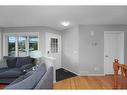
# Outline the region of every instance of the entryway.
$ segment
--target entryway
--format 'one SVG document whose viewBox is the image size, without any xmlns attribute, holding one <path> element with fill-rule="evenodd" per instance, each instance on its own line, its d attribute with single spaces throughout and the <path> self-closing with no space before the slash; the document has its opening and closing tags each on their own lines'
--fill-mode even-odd
<svg viewBox="0 0 127 95">
<path fill-rule="evenodd" d="M 59 68 L 61 69 L 57 69 L 56 72 L 56 80 L 57 82 L 65 79 L 70 78 L 77 76 L 77 75 L 72 72 L 69 71 L 63 68 Z"/>
<path fill-rule="evenodd" d="M 60 81 L 65 79 L 70 78 L 74 76 L 78 76 L 77 75 L 63 68 L 61 68 L 61 35 L 59 34 L 52 33 L 46 32 L 46 55 L 48 58 L 48 62 L 47 60 L 48 64 L 50 59 L 51 61 L 52 66 L 53 64 L 54 70 L 54 81 Z M 52 60 L 53 59 L 55 60 Z"/>
<path fill-rule="evenodd" d="M 54 68 L 54 82 L 56 82 L 56 70 L 60 68 L 61 68 L 61 35 L 59 34 L 52 33 L 46 32 L 46 56 L 48 59 L 49 60 L 45 62 L 48 64 L 51 64 Z"/>
<path fill-rule="evenodd" d="M 119 59 L 120 63 L 124 63 L 124 31 L 104 31 L 104 73 L 107 74 L 111 74 L 115 73 L 113 71 L 113 62 L 115 58 Z"/>
<path fill-rule="evenodd" d="M 53 64 L 55 69 L 57 69 L 61 68 L 61 35 L 59 34 L 52 33 L 46 32 L 46 56 L 49 57 L 55 58 L 55 64 Z"/>
</svg>

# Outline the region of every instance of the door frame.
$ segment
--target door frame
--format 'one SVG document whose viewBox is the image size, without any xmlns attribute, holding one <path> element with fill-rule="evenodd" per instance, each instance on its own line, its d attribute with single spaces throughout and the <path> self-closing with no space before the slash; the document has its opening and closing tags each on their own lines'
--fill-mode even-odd
<svg viewBox="0 0 127 95">
<path fill-rule="evenodd" d="M 2 33 L 0 31 L 0 59 L 2 59 Z"/>
<path fill-rule="evenodd" d="M 121 51 L 122 51 L 120 55 L 121 61 L 122 61 L 121 64 L 124 64 L 124 31 L 104 31 L 104 43 L 105 41 L 105 34 L 121 34 L 121 42 L 122 40 L 121 47 Z M 106 76 L 105 63 L 105 50 L 104 53 L 104 73 Z M 105 42 L 104 44 L 104 49 L 105 47 Z"/>
</svg>

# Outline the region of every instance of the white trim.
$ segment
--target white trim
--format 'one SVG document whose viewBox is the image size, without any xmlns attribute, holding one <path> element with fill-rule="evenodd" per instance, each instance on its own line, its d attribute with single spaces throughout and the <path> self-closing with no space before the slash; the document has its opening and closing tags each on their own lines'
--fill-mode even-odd
<svg viewBox="0 0 127 95">
<path fill-rule="evenodd" d="M 105 76 L 104 72 L 103 74 L 95 74 L 91 73 L 90 75 L 89 71 L 80 71 L 79 77 L 80 76 Z"/>
<path fill-rule="evenodd" d="M 125 64 L 124 59 L 124 42 L 125 44 L 124 39 L 124 30 L 121 34 L 122 42 L 121 41 L 122 45 L 121 50 L 122 48 L 121 52 L 122 50 L 121 55 L 121 64 Z"/>
<path fill-rule="evenodd" d="M 7 41 L 6 42 L 7 38 L 6 40 L 7 34 L 6 36 L 4 32 L 3 35 L 3 56 L 7 56 L 8 49 L 7 48 L 7 44 L 9 43 L 6 43 Z"/>
<path fill-rule="evenodd" d="M 88 76 L 105 76 L 105 74 L 88 74 Z"/>
<path fill-rule="evenodd" d="M 79 75 L 81 76 L 90 74 L 89 73 L 89 71 L 79 71 Z"/>
<path fill-rule="evenodd" d="M 53 83 L 56 83 L 56 81 L 53 81 Z"/>
<path fill-rule="evenodd" d="M 104 34 L 119 34 L 124 33 L 124 31 L 104 31 Z"/>
<path fill-rule="evenodd" d="M 0 31 L 0 60 L 2 57 L 2 35 Z"/>
<path fill-rule="evenodd" d="M 83 75 L 78 75 L 81 76 L 105 76 L 105 74 L 85 74 Z"/>
<path fill-rule="evenodd" d="M 18 36 L 16 36 L 16 40 L 15 47 L 15 55 L 17 58 L 19 54 L 18 53 Z"/>
<path fill-rule="evenodd" d="M 20 32 L 16 31 L 18 32 L 3 32 L 3 35 L 11 35 L 9 36 L 13 35 L 11 36 L 15 35 L 19 36 L 18 35 L 24 36 L 28 35 L 32 36 L 36 35 L 34 36 L 39 36 L 39 32 Z"/>
<path fill-rule="evenodd" d="M 26 41 L 27 39 L 26 44 L 27 44 L 26 47 L 27 52 L 27 56 L 30 54 L 29 49 L 29 35 L 27 35 L 27 37 Z"/>
</svg>

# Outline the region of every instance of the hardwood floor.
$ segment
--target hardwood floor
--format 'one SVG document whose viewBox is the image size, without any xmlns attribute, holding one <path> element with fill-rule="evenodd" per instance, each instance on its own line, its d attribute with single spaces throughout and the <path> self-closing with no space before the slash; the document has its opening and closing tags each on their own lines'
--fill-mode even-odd
<svg viewBox="0 0 127 95">
<path fill-rule="evenodd" d="M 107 75 L 109 76 L 78 76 L 67 79 L 54 83 L 53 88 L 56 89 L 75 89 L 73 90 L 78 89 L 114 89 L 114 77 L 111 75 Z M 127 89 L 127 81 L 126 79 L 121 81 L 119 77 L 118 88 L 119 89 Z M 0 89 L 6 88 L 4 87 L 7 85 L 1 84 L 0 84 Z"/>
<path fill-rule="evenodd" d="M 0 84 L 0 89 L 4 89 L 7 85 L 3 84 Z"/>
<path fill-rule="evenodd" d="M 78 76 L 71 78 L 67 79 L 54 83 L 54 89 L 113 89 L 114 87 L 114 81 L 113 76 L 109 75 L 107 76 Z M 119 85 L 118 89 L 127 89 L 127 88 L 123 87 L 123 84 L 121 87 L 121 82 L 119 82 Z M 127 80 L 126 83 L 127 85 Z"/>
</svg>

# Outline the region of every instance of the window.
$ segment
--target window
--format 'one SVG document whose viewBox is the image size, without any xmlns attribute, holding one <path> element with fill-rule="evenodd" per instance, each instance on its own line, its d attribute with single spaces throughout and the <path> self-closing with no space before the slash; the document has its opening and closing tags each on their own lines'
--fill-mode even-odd
<svg viewBox="0 0 127 95">
<path fill-rule="evenodd" d="M 38 49 L 38 37 L 36 36 L 29 36 L 29 51 L 39 50 Z"/>
<path fill-rule="evenodd" d="M 38 50 L 38 36 L 29 36 L 29 53 L 31 53 L 33 51 Z"/>
<path fill-rule="evenodd" d="M 51 49 L 51 53 L 58 53 L 58 39 L 54 38 L 51 38 L 51 43 L 50 47 Z"/>
<path fill-rule="evenodd" d="M 7 43 L 8 47 L 7 45 L 8 49 L 8 51 L 6 55 L 11 56 L 17 56 L 21 57 L 25 56 L 29 56 L 31 51 L 33 51 L 38 50 L 38 46 L 39 40 L 38 35 L 22 35 L 24 36 L 20 35 L 7 35 L 7 39 L 9 40 L 6 40 L 8 44 Z"/>
<path fill-rule="evenodd" d="M 16 37 L 14 36 L 9 36 L 8 39 L 8 56 L 16 56 L 15 53 L 15 49 L 16 51 L 15 47 L 16 43 L 15 45 L 16 39 Z"/>
<path fill-rule="evenodd" d="M 22 57 L 23 56 L 27 56 L 27 48 L 26 50 L 27 46 L 27 36 L 19 36 L 18 39 L 18 56 Z"/>
</svg>

